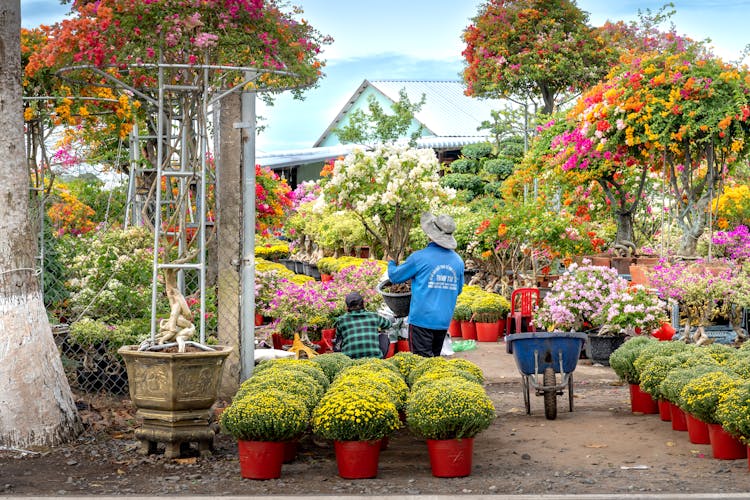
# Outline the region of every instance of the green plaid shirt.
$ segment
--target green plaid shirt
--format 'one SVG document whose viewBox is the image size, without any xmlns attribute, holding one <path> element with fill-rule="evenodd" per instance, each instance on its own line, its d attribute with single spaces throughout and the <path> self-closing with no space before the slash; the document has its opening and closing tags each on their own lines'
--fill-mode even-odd
<svg viewBox="0 0 750 500">
<path fill-rule="evenodd" d="M 346 313 L 335 321 L 336 335 L 336 344 L 340 344 L 342 353 L 354 359 L 369 357 L 382 358 L 382 354 L 379 344 L 379 330 L 391 328 L 391 322 L 387 319 L 372 312 L 361 310 Z"/>
</svg>

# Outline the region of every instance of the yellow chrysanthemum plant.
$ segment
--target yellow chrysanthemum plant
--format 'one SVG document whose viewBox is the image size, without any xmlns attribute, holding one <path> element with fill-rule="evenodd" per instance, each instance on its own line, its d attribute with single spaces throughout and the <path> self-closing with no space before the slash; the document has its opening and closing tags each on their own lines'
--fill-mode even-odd
<svg viewBox="0 0 750 500">
<path fill-rule="evenodd" d="M 332 384 L 330 390 L 339 389 L 345 389 L 348 387 L 355 387 L 376 393 L 380 393 L 394 404 L 399 413 L 404 410 L 409 393 L 409 389 L 401 376 L 394 373 L 382 370 L 372 371 L 365 366 L 347 368 L 342 371 Z"/>
<path fill-rule="evenodd" d="M 329 386 L 329 380 L 326 374 L 323 370 L 320 365 L 308 359 L 296 359 L 285 358 L 279 359 L 263 361 L 254 368 L 254 376 L 257 376 L 267 370 L 279 371 L 279 377 L 288 380 L 294 380 L 300 372 L 308 375 L 315 379 L 325 393 Z"/>
<path fill-rule="evenodd" d="M 717 407 L 715 414 L 717 420 L 727 432 L 740 438 L 743 443 L 750 445 L 750 381 L 746 380 L 724 394 Z"/>
<path fill-rule="evenodd" d="M 463 378 L 480 385 L 484 382 L 484 377 L 480 368 L 475 364 L 467 360 L 461 359 L 453 359 L 449 360 L 441 357 L 436 357 L 432 358 L 423 358 L 410 372 L 406 382 L 413 388 L 419 379 L 431 372 L 436 372 L 444 374 L 451 374 Z"/>
<path fill-rule="evenodd" d="M 394 365 L 399 371 L 406 381 L 410 373 L 414 367 L 416 367 L 419 362 L 424 359 L 422 357 L 410 352 L 399 352 L 385 361 L 387 361 Z"/>
<path fill-rule="evenodd" d="M 262 392 L 272 389 L 280 390 L 291 398 L 301 401 L 311 413 L 323 395 L 324 390 L 320 383 L 309 374 L 299 371 L 295 372 L 287 369 L 270 369 L 254 375 L 242 383 L 233 399 L 238 400 L 244 398 L 247 394 Z"/>
<path fill-rule="evenodd" d="M 391 399 L 385 396 L 385 391 L 374 391 L 368 386 L 342 386 L 331 389 L 327 392 L 313 412 L 312 419 L 312 432 L 321 438 L 339 441 L 376 441 L 388 436 L 400 427 L 399 415 L 395 405 Z"/>
<path fill-rule="evenodd" d="M 495 408 L 481 385 L 456 376 L 450 376 L 421 386 L 412 392 L 406 406 L 406 423 L 411 432 L 425 439 L 436 440 L 472 438 L 489 427 L 495 417 Z"/>
<path fill-rule="evenodd" d="M 733 391 L 742 383 L 742 379 L 726 368 L 717 368 L 717 369 L 694 378 L 683 387 L 680 393 L 681 406 L 683 410 L 691 414 L 695 417 L 707 423 L 719 423 L 716 412 L 718 407 L 725 397 Z"/>
<path fill-rule="evenodd" d="M 276 442 L 293 440 L 298 438 L 308 429 L 310 418 L 310 413 L 303 402 L 277 389 L 268 389 L 261 392 L 252 392 L 239 399 L 235 399 L 232 403 L 222 414 L 220 421 L 222 430 L 239 440 L 252 441 L 269 441 Z"/>
</svg>

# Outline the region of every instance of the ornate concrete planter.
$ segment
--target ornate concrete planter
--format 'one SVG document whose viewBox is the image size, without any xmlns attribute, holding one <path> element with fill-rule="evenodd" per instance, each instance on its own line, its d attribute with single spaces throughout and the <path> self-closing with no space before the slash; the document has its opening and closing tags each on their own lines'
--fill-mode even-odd
<svg viewBox="0 0 750 500">
<path fill-rule="evenodd" d="M 135 431 L 135 437 L 141 441 L 141 454 L 155 453 L 158 442 L 166 442 L 165 457 L 174 458 L 180 455 L 181 448 L 188 446 L 192 442 L 197 442 L 202 455 L 210 454 L 215 433 L 209 426 L 212 406 L 217 398 L 224 362 L 233 348 L 226 346 L 213 346 L 215 350 L 183 353 L 170 353 L 154 351 L 138 351 L 138 345 L 122 346 L 118 351 L 126 363 L 131 401 L 137 409 L 136 416 L 143 418 L 143 426 Z"/>
</svg>

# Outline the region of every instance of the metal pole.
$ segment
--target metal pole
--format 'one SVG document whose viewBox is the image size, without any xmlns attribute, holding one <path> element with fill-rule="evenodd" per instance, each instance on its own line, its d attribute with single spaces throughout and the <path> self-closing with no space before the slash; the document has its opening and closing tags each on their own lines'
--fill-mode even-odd
<svg viewBox="0 0 750 500">
<path fill-rule="evenodd" d="M 160 244 L 161 224 L 161 187 L 162 165 L 164 153 L 163 136 L 164 129 L 167 125 L 164 122 L 164 99 L 163 68 L 159 65 L 158 74 L 158 104 L 157 108 L 158 112 L 157 125 L 157 155 L 155 196 L 154 225 L 153 259 L 152 268 L 152 286 L 151 309 L 151 343 L 156 342 L 157 322 L 158 280 L 159 263 L 158 260 L 158 252 Z"/>
<path fill-rule="evenodd" d="M 240 346 L 241 376 L 243 380 L 251 376 L 254 365 L 254 347 L 255 337 L 254 333 L 255 269 L 254 253 L 255 241 L 255 191 L 256 187 L 255 166 L 255 128 L 256 124 L 255 91 L 243 91 L 241 97 L 241 123 L 234 126 L 242 129 L 242 222 L 243 226 L 241 272 L 241 299 Z"/>
</svg>

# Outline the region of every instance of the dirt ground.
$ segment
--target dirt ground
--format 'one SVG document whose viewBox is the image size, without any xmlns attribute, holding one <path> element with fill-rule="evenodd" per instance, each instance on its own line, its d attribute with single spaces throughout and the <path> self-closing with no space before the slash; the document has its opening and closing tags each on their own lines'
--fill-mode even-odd
<svg viewBox="0 0 750 500">
<path fill-rule="evenodd" d="M 137 423 L 128 399 L 82 399 L 78 402 L 89 430 L 73 444 L 46 450 L 0 450 L 0 496 L 119 495 L 395 495 L 659 493 L 713 493 L 750 491 L 747 460 L 722 461 L 711 458 L 710 446 L 690 444 L 686 432 L 672 431 L 670 423 L 661 421 L 657 415 L 635 415 L 630 412 L 627 386 L 621 385 L 609 367 L 593 366 L 589 360 L 580 360 L 574 375 L 575 410 L 567 412 L 567 393 L 558 400 L 558 419 L 545 420 L 541 397 L 532 396 L 532 415 L 525 415 L 520 378 L 512 358 L 501 344 L 480 344 L 477 350 L 455 354 L 475 362 L 485 371 L 486 389 L 498 411 L 494 424 L 476 438 L 471 477 L 442 479 L 431 477 L 426 445 L 402 428 L 390 441 L 380 458 L 378 478 L 365 480 L 339 479 L 332 447 L 303 438 L 297 460 L 283 466 L 281 479 L 266 481 L 244 480 L 240 478 L 236 443 L 227 435 L 217 435 L 214 456 L 167 459 L 161 454 L 141 456 L 132 434 Z"/>
</svg>

